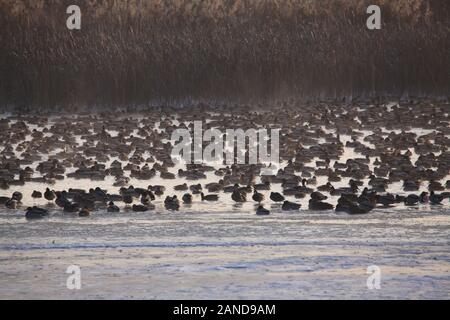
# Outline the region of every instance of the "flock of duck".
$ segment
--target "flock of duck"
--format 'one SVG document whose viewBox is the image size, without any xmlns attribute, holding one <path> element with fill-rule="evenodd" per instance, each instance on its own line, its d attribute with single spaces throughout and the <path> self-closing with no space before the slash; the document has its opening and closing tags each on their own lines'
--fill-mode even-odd
<svg viewBox="0 0 450 320">
<path fill-rule="evenodd" d="M 214 107 L 203 105 L 187 108 L 163 108 L 143 111 L 138 114 L 124 111 L 73 116 L 57 115 L 10 116 L 0 119 L 0 188 L 5 195 L 0 197 L 0 206 L 13 210 L 24 210 L 27 219 L 44 218 L 52 207 L 84 217 L 98 210 L 105 210 L 110 213 L 125 211 L 143 212 L 156 210 L 154 203 L 157 198 L 164 199 L 165 210 L 175 211 L 198 201 L 212 203 L 227 199 L 237 203 L 254 202 L 257 215 L 268 215 L 271 211 L 263 206 L 268 203 L 278 204 L 281 211 L 300 211 L 304 199 L 308 210 L 323 212 L 333 210 L 350 214 L 365 214 L 377 209 L 398 206 L 444 205 L 450 197 L 450 151 L 449 103 L 411 102 L 398 104 L 338 105 L 322 104 L 298 105 L 294 102 L 286 102 L 276 107 L 254 106 L 240 106 Z M 193 129 L 193 121 L 203 121 L 204 130 L 211 128 L 219 129 L 280 128 L 280 157 L 282 165 L 274 170 L 272 175 L 261 175 L 262 169 L 270 168 L 273 164 L 227 165 L 189 164 L 177 169 L 171 157 L 172 146 L 171 133 L 178 128 Z M 71 188 L 56 190 L 52 186 L 67 178 L 78 179 L 92 188 Z M 94 186 L 95 181 L 103 181 L 108 177 L 113 177 L 112 192 Z M 29 195 L 23 195 L 26 183 L 42 183 L 45 190 L 35 190 Z M 27 198 L 47 200 L 46 206 L 24 206 Z M 155 185 L 157 178 L 161 181 L 174 181 L 180 184 Z M 400 184 L 402 190 L 394 193 L 389 191 L 393 184 Z M 136 181 L 147 187 L 133 187 Z"/>
</svg>

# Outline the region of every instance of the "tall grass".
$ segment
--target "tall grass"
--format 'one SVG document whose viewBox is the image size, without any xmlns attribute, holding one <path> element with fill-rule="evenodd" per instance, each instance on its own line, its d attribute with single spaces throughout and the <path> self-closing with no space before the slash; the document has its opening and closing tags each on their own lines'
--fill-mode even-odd
<svg viewBox="0 0 450 320">
<path fill-rule="evenodd" d="M 168 102 L 187 99 L 195 99 L 235 101 L 239 100 L 298 97 L 308 99 L 395 95 L 448 95 L 450 90 L 450 3 L 446 0 L 379 0 L 375 1 L 355 0 L 172 0 L 1 0 L 0 8 L 0 105 L 18 108 L 91 105 L 104 106 L 137 105 L 157 100 Z M 79 4 L 83 14 L 81 31 L 69 31 L 66 27 L 66 7 L 71 4 Z M 366 28 L 366 9 L 369 4 L 381 5 L 383 22 L 381 30 L 371 31 Z"/>
</svg>

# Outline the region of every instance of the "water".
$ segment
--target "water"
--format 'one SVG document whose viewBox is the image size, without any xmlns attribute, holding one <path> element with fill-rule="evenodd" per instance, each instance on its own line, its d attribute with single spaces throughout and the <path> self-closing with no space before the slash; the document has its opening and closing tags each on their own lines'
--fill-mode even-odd
<svg viewBox="0 0 450 320">
<path fill-rule="evenodd" d="M 401 299 L 405 298 L 450 299 L 450 222 L 448 205 L 441 208 L 411 208 L 399 210 L 379 210 L 374 214 L 359 217 L 326 213 L 283 213 L 277 210 L 270 217 L 257 217 L 247 212 L 197 213 L 182 212 L 157 214 L 153 213 L 139 214 L 130 213 L 114 214 L 99 213 L 87 220 L 57 213 L 42 221 L 27 222 L 21 214 L 7 213 L 0 214 L 0 298 L 77 299 L 170 299 L 301 299 L 358 298 L 377 299 L 384 298 Z M 69 290 L 66 286 L 66 268 L 71 265 L 81 266 L 82 290 Z M 381 268 L 381 290 L 368 290 L 366 268 L 374 264 Z"/>
<path fill-rule="evenodd" d="M 283 213 L 280 206 L 268 200 L 269 192 L 263 192 L 266 196 L 265 207 L 271 210 L 271 216 L 259 217 L 255 215 L 255 204 L 250 201 L 241 205 L 233 204 L 229 194 L 220 193 L 220 201 L 216 203 L 201 202 L 198 196 L 194 196 L 194 204 L 182 207 L 179 212 L 169 212 L 164 209 L 164 196 L 154 202 L 156 210 L 146 213 L 133 213 L 120 204 L 123 213 L 111 214 L 101 210 L 93 213 L 90 218 L 80 218 L 49 206 L 50 216 L 40 221 L 26 221 L 23 211 L 0 209 L 0 299 L 211 299 L 329 299 L 333 298 L 394 299 L 450 299 L 450 204 L 447 199 L 443 206 L 422 205 L 415 207 L 378 208 L 368 215 L 352 216 L 330 212 L 313 212 L 306 210 L 308 199 L 288 199 L 302 204 L 301 212 Z M 118 188 L 111 187 L 114 180 L 108 176 L 105 181 L 78 180 L 67 178 L 52 185 L 53 189 L 102 187 L 113 193 L 118 193 Z M 160 184 L 165 185 L 168 193 L 181 196 L 184 192 L 173 192 L 173 186 L 186 182 L 190 184 L 218 181 L 210 172 L 207 179 L 198 181 L 152 179 L 151 182 L 132 179 L 130 183 L 137 187 Z M 33 190 L 43 190 L 44 185 L 26 182 L 25 186 L 0 191 L 0 196 L 9 196 L 13 190 L 24 192 L 24 206 L 33 205 L 48 206 L 45 199 L 34 200 L 30 196 Z M 66 285 L 67 267 L 77 264 L 81 269 L 82 290 L 69 290 Z M 367 286 L 367 267 L 375 265 L 381 269 L 381 289 L 372 291 Z M 345 154 L 339 161 L 363 156 L 350 148 L 345 148 Z M 390 184 L 388 191 L 403 194 L 401 183 Z M 348 186 L 348 179 L 344 178 L 335 187 Z M 318 177 L 318 186 L 327 182 L 326 177 Z M 417 128 L 416 132 L 420 135 L 431 132 Z M 280 185 L 273 185 L 272 191 L 281 191 Z M 329 202 L 336 205 L 337 197 L 330 197 Z M 351 137 L 341 136 L 344 143 Z M 51 156 L 56 154 L 62 150 L 53 150 Z M 77 136 L 77 141 L 82 144 L 81 136 Z M 413 152 L 412 161 L 418 158 Z M 316 159 L 305 165 L 313 165 Z M 179 166 L 170 170 L 175 173 Z M 111 158 L 107 166 L 115 159 Z"/>
</svg>

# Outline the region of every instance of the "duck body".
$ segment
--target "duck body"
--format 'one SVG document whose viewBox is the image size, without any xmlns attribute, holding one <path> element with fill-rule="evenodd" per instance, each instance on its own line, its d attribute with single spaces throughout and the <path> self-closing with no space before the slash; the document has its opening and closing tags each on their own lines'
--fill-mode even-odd
<svg viewBox="0 0 450 320">
<path fill-rule="evenodd" d="M 263 201 L 265 197 L 264 196 L 261 192 L 260 194 L 255 188 L 253 195 L 252 194 L 252 198 L 254 201 L 259 203 Z"/>
<path fill-rule="evenodd" d="M 317 201 L 322 201 L 327 199 L 328 197 L 319 192 L 316 191 L 316 192 L 311 193 L 310 196 L 312 200 Z"/>
<path fill-rule="evenodd" d="M 132 211 L 137 212 L 145 212 L 149 211 L 149 208 L 147 206 L 138 204 L 134 204 L 132 207 Z"/>
<path fill-rule="evenodd" d="M 176 211 L 179 210 L 180 206 L 179 201 L 176 195 L 175 195 L 171 197 L 169 196 L 167 196 L 164 203 L 165 204 L 165 208 L 168 210 Z"/>
<path fill-rule="evenodd" d="M 444 198 L 441 194 L 437 194 L 433 191 L 431 191 L 429 198 L 429 200 L 430 204 L 435 205 L 440 205 Z"/>
<path fill-rule="evenodd" d="M 42 193 L 38 191 L 34 190 L 36 191 L 33 191 L 31 197 L 37 199 L 43 198 L 42 197 Z"/>
<path fill-rule="evenodd" d="M 19 204 L 23 198 L 23 194 L 20 192 L 17 191 L 13 193 L 12 198 L 13 199 L 17 201 Z"/>
<path fill-rule="evenodd" d="M 85 207 L 81 209 L 78 214 L 80 218 L 81 217 L 86 217 L 90 216 L 90 212 L 89 208 Z"/>
<path fill-rule="evenodd" d="M 17 209 L 18 205 L 18 204 L 17 200 L 11 198 L 7 202 L 6 200 L 5 206 L 6 208 L 11 209 Z"/>
<path fill-rule="evenodd" d="M 411 194 L 404 198 L 404 204 L 407 206 L 412 206 L 418 204 L 420 199 L 419 200 L 419 196 L 414 194 Z"/>
<path fill-rule="evenodd" d="M 203 193 L 201 193 L 201 200 L 204 201 L 218 201 L 219 197 L 218 195 L 214 194 L 210 194 L 206 195 Z"/>
<path fill-rule="evenodd" d="M 231 197 L 232 199 L 232 200 L 239 203 L 246 202 L 246 194 L 242 192 L 237 189 L 232 193 Z"/>
<path fill-rule="evenodd" d="M 311 199 L 310 201 L 309 199 L 309 210 L 318 211 L 322 211 L 331 210 L 335 207 L 333 205 L 328 203 Z"/>
<path fill-rule="evenodd" d="M 394 205 L 396 202 L 395 196 L 391 195 L 393 194 L 388 194 L 386 195 L 377 195 L 377 203 L 381 204 L 385 207 L 388 207 Z"/>
<path fill-rule="evenodd" d="M 111 213 L 115 213 L 120 212 L 120 208 L 114 204 L 115 203 L 111 201 L 108 205 L 107 212 Z"/>
<path fill-rule="evenodd" d="M 283 205 L 282 206 L 282 210 L 285 211 L 296 211 L 300 209 L 301 208 L 301 204 L 299 204 L 287 201 L 284 201 Z"/>
<path fill-rule="evenodd" d="M 32 220 L 35 219 L 41 219 L 47 216 L 48 216 L 48 211 L 44 209 L 33 206 L 35 207 L 32 207 L 28 208 L 25 215 L 26 219 Z"/>
<path fill-rule="evenodd" d="M 53 191 L 48 188 L 46 188 L 46 191 L 44 193 L 44 197 L 47 201 L 51 201 L 55 200 L 56 196 L 55 192 Z"/>
<path fill-rule="evenodd" d="M 271 200 L 275 202 L 283 202 L 285 200 L 284 196 L 277 192 L 271 192 L 270 197 Z"/>
<path fill-rule="evenodd" d="M 192 202 L 192 195 L 188 193 L 187 193 L 183 195 L 182 200 L 185 204 L 191 204 Z"/>
<path fill-rule="evenodd" d="M 76 203 L 67 202 L 64 206 L 63 208 L 64 212 L 71 213 L 75 213 L 79 211 L 79 205 Z"/>
<path fill-rule="evenodd" d="M 260 207 L 259 205 L 256 211 L 256 215 L 261 216 L 263 216 L 270 215 L 270 211 L 269 210 L 264 208 L 264 207 L 260 205 Z"/>
</svg>

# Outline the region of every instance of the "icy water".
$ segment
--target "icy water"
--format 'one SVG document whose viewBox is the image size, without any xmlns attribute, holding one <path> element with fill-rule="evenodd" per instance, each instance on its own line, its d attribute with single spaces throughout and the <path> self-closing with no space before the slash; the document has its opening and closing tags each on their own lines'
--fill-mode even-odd
<svg viewBox="0 0 450 320">
<path fill-rule="evenodd" d="M 373 214 L 356 217 L 331 213 L 284 213 L 273 206 L 273 216 L 259 217 L 243 210 L 218 213 L 191 213 L 187 212 L 148 214 L 124 213 L 113 215 L 100 212 L 87 220 L 57 213 L 42 221 L 28 223 L 22 215 L 7 212 L 0 215 L 0 298 L 39 299 L 244 299 L 323 299 L 338 298 L 391 299 L 416 298 L 433 299 L 450 298 L 450 228 L 449 205 L 439 208 L 408 208 L 389 211 L 378 210 Z M 67 269 L 71 264 L 81 267 L 81 290 L 70 290 L 66 288 Z M 377 265 L 381 271 L 381 288 L 370 290 L 367 285 L 367 267 Z"/>
<path fill-rule="evenodd" d="M 272 211 L 269 217 L 255 216 L 255 204 L 251 201 L 241 205 L 233 204 L 229 194 L 220 193 L 220 201 L 216 203 L 201 202 L 197 194 L 191 206 L 183 205 L 179 212 L 167 212 L 163 203 L 165 195 L 154 202 L 156 210 L 146 213 L 134 213 L 128 210 L 115 215 L 101 211 L 95 212 L 88 218 L 82 218 L 51 208 L 49 217 L 39 221 L 26 221 L 23 210 L 15 211 L 0 208 L 0 299 L 345 299 L 450 299 L 450 204 L 447 199 L 442 206 L 421 205 L 416 207 L 406 207 L 402 204 L 387 209 L 379 208 L 366 215 L 354 216 L 332 212 L 313 212 L 306 210 L 308 199 L 288 199 L 302 204 L 302 209 L 295 213 L 283 213 L 280 206 L 268 200 L 269 192 L 264 191 L 266 198 L 264 206 Z M 85 189 L 96 186 L 117 193 L 119 188 L 112 187 L 113 177 L 108 177 L 103 181 L 78 180 L 67 178 L 50 187 L 56 191 L 72 187 Z M 35 200 L 30 197 L 32 190 L 43 190 L 46 186 L 30 182 L 24 186 L 0 191 L 0 196 L 6 196 L 16 189 L 24 193 L 24 204 L 46 206 L 48 202 L 43 199 Z M 190 184 L 217 181 L 211 172 L 207 179 L 191 182 L 182 179 L 170 180 L 154 179 L 151 184 L 165 184 L 168 194 L 176 194 L 180 197 L 185 192 L 174 192 L 173 186 L 186 182 Z M 66 271 L 71 264 L 81 267 L 81 290 L 69 290 L 65 284 L 69 275 Z M 368 289 L 368 266 L 379 266 L 381 273 L 380 289 Z M 389 191 L 406 195 L 400 182 L 389 185 Z M 346 147 L 344 157 L 339 161 L 362 156 Z M 145 189 L 150 182 L 132 179 L 129 183 Z M 348 179 L 342 179 L 335 187 L 348 186 Z M 326 177 L 318 177 L 317 186 L 326 183 Z M 327 201 L 336 205 L 337 197 L 331 196 Z M 430 131 L 416 128 L 417 134 L 426 134 Z M 274 184 L 271 191 L 281 191 L 281 186 Z M 351 138 L 343 135 L 341 139 L 345 142 Z M 413 151 L 413 162 L 418 158 Z"/>
</svg>

